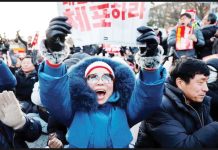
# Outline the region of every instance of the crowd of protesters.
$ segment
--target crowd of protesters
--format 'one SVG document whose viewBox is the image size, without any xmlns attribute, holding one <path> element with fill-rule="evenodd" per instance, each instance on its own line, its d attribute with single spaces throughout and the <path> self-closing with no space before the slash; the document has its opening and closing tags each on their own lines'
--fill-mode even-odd
<svg viewBox="0 0 218 150">
<path fill-rule="evenodd" d="M 128 148 L 133 138 L 129 128 L 141 122 L 136 143 L 133 144 L 137 148 L 155 147 L 164 148 L 218 148 L 218 110 L 218 28 L 216 15 L 212 13 L 206 14 L 199 25 L 193 27 L 193 31 L 189 38 L 193 43 L 192 49 L 177 49 L 177 30 L 179 26 L 192 27 L 192 15 L 186 12 L 178 16 L 178 23 L 165 38 L 158 27 L 150 27 L 144 26 L 138 27 L 136 31 L 141 34 L 136 41 L 147 46 L 137 47 L 120 46 L 118 52 L 108 51 L 104 44 L 99 45 L 93 44 L 80 47 L 75 47 L 72 40 L 69 36 L 71 27 L 66 21 L 67 17 L 60 16 L 52 19 L 46 32 L 46 38 L 39 42 L 39 49 L 34 48 L 33 40 L 30 35 L 27 41 L 23 40 L 18 31 L 14 40 L 9 40 L 0 36 L 0 110 L 0 148 L 25 148 L 29 146 L 24 141 L 33 142 L 39 138 L 42 133 L 48 135 L 46 146 L 50 148 Z M 23 46 L 23 52 L 17 52 L 11 46 L 15 42 Z M 170 68 L 165 69 L 164 64 L 170 57 L 172 61 Z"/>
</svg>

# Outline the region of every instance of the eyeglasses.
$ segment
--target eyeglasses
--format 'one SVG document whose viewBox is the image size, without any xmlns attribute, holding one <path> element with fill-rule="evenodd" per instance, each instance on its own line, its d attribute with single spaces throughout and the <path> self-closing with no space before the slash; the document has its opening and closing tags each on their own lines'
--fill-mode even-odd
<svg viewBox="0 0 218 150">
<path fill-rule="evenodd" d="M 100 79 L 100 77 L 102 81 L 104 84 L 108 84 L 113 82 L 114 81 L 114 77 L 110 74 L 105 74 L 101 75 L 101 77 L 99 75 L 97 74 L 89 74 L 86 79 L 87 79 L 87 82 L 94 84 L 98 83 Z"/>
</svg>

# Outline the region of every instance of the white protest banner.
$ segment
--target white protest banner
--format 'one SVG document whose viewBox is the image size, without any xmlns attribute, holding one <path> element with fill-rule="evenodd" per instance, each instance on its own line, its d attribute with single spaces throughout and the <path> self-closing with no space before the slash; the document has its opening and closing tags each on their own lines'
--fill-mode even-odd
<svg viewBox="0 0 218 150">
<path fill-rule="evenodd" d="M 58 14 L 62 16 L 68 16 L 68 21 L 72 26 L 72 37 L 74 41 L 75 46 L 79 46 L 93 44 L 103 44 L 101 43 L 117 44 L 125 46 L 137 46 L 136 39 L 140 34 L 137 32 L 136 28 L 143 25 L 147 24 L 150 6 L 150 2 L 59 2 L 58 5 Z"/>
</svg>

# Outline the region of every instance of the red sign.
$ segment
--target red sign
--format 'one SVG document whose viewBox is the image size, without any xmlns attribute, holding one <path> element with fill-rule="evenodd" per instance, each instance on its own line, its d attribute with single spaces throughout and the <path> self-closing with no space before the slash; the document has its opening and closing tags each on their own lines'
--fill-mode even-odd
<svg viewBox="0 0 218 150">
<path fill-rule="evenodd" d="M 120 52 L 120 46 L 116 45 L 115 47 L 115 45 L 107 44 L 103 44 L 103 49 L 106 49 L 104 50 L 108 52 L 106 53 L 111 53 L 115 54 L 115 53 L 119 54 Z"/>
<path fill-rule="evenodd" d="M 193 31 L 192 27 L 186 26 L 178 26 L 176 32 L 176 50 L 189 50 L 193 49 L 193 41 L 189 39 L 189 36 L 192 35 Z"/>
<path fill-rule="evenodd" d="M 32 44 L 32 47 L 36 45 L 38 42 L 38 36 L 39 36 L 37 32 L 34 37 L 34 41 L 33 39 L 31 46 Z"/>
</svg>

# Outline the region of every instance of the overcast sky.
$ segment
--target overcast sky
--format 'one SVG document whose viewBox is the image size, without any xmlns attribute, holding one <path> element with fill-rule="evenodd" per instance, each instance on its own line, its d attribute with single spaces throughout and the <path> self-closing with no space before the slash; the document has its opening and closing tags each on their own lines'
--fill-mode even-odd
<svg viewBox="0 0 218 150">
<path fill-rule="evenodd" d="M 14 38 L 17 30 L 20 30 L 20 34 L 25 38 L 29 35 L 34 35 L 37 30 L 42 35 L 45 31 L 48 25 L 50 19 L 57 16 L 58 12 L 57 11 L 57 2 L 0 2 L 0 33 L 2 36 L 4 32 L 6 33 L 6 37 L 10 38 Z"/>
</svg>

